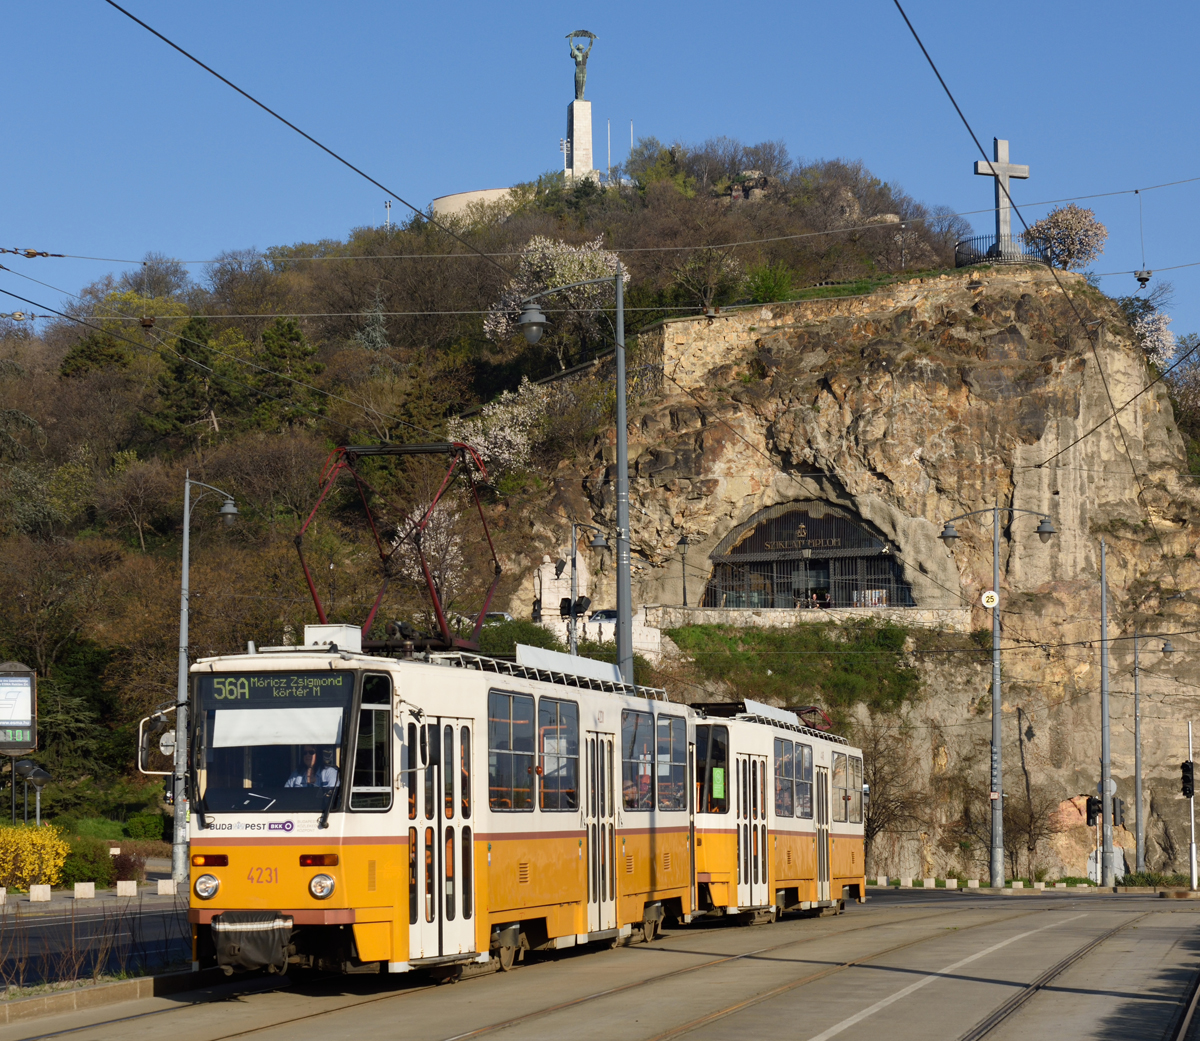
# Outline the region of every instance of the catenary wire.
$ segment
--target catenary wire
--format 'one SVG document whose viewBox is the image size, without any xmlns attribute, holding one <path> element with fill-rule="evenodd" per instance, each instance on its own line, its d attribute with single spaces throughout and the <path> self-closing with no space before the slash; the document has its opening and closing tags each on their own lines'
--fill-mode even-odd
<svg viewBox="0 0 1200 1041">
<path fill-rule="evenodd" d="M 670 252 L 704 249 L 729 248 L 781 241 L 893 228 L 906 224 L 926 223 L 936 217 L 909 217 L 896 222 L 880 222 L 756 239 L 741 240 L 727 243 L 672 246 L 632 247 L 616 250 L 623 253 Z M 364 260 L 455 259 L 469 257 L 521 257 L 525 252 L 516 250 L 485 252 L 473 248 L 473 253 L 450 253 L 372 254 L 305 256 L 262 256 L 271 263 L 357 261 Z M 1026 209 L 1047 205 L 1143 192 L 1200 181 L 1200 176 L 1150 186 L 1025 203 Z M 134 265 L 144 264 L 145 260 L 53 253 L 19 248 L 0 250 L 27 257 L 32 255 Z M 220 264 L 223 257 L 199 260 L 180 260 L 172 258 L 175 263 L 187 265 Z M 946 215 L 962 217 L 995 212 L 994 207 L 958 212 Z M 1097 277 L 1135 273 L 1131 271 L 1099 273 Z M 1173 270 L 1181 267 L 1200 266 L 1198 263 L 1155 270 Z"/>
<path fill-rule="evenodd" d="M 1093 334 L 1091 325 L 1085 321 L 1052 264 L 1048 267 L 1051 275 L 1087 337 L 1123 447 L 1138 489 L 1137 500 L 1160 547 L 1160 555 L 1171 572 L 1175 587 L 1179 586 L 1177 569 L 1173 559 L 1167 554 L 1165 545 L 1145 501 L 1144 487 L 1138 474 L 1124 429 L 1118 417 L 1110 386 L 1099 357 L 1097 344 L 1099 335 L 1098 330 Z M 893 0 L 895 5 L 985 162 L 992 163 L 957 101 L 945 81 L 899 0 Z M 1019 208 L 1014 204 L 1004 178 L 996 177 L 995 181 L 1028 234 L 1029 226 Z"/>
<path fill-rule="evenodd" d="M 242 96 L 379 189 L 391 196 L 422 219 L 433 225 L 480 257 L 486 260 L 507 276 L 510 272 L 482 251 L 448 227 L 418 208 L 349 161 L 216 71 L 189 52 L 112 0 L 103 0 L 108 4 Z"/>
</svg>

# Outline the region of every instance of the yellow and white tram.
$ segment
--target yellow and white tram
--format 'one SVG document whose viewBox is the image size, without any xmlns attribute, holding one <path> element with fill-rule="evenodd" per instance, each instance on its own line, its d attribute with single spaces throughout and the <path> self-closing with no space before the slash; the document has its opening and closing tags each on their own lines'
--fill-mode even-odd
<svg viewBox="0 0 1200 1041">
<path fill-rule="evenodd" d="M 196 961 L 235 970 L 307 967 L 339 971 L 456 971 L 473 962 L 509 967 L 522 951 L 655 935 L 664 917 L 686 921 L 703 913 L 771 917 L 787 909 L 839 908 L 845 899 L 864 896 L 861 756 L 842 739 L 802 727 L 791 714 L 755 704 L 693 707 L 667 702 L 663 692 L 600 678 L 587 660 L 547 654 L 527 665 L 458 652 L 392 659 L 322 644 L 202 660 L 192 667 L 190 911 Z"/>
</svg>

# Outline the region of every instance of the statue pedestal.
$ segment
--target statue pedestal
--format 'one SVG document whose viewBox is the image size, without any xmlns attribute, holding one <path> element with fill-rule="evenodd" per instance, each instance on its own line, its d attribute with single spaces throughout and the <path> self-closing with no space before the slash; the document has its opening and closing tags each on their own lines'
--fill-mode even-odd
<svg viewBox="0 0 1200 1041">
<path fill-rule="evenodd" d="M 567 121 L 567 139 L 572 145 L 567 169 L 569 178 L 580 179 L 586 177 L 596 179 L 597 175 L 593 167 L 591 103 L 585 100 L 575 100 L 568 106 Z"/>
</svg>

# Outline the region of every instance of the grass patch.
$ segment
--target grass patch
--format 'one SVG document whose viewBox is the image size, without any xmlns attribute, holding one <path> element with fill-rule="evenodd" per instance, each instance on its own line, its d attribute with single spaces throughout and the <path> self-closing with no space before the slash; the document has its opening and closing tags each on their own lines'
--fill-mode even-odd
<svg viewBox="0 0 1200 1041">
<path fill-rule="evenodd" d="M 1118 886 L 1141 887 L 1153 887 L 1186 888 L 1190 887 L 1190 877 L 1180 873 L 1166 873 L 1146 871 L 1147 872 L 1130 872 L 1117 882 Z"/>
<path fill-rule="evenodd" d="M 707 625 L 680 627 L 667 634 L 695 662 L 694 668 L 706 679 L 726 683 L 738 697 L 776 702 L 790 707 L 819 704 L 833 717 L 844 719 L 855 705 L 864 704 L 873 711 L 889 712 L 920 694 L 920 678 L 905 647 L 909 631 L 893 623 L 867 620 L 842 624 L 804 624 L 786 629 L 765 629 Z"/>
</svg>

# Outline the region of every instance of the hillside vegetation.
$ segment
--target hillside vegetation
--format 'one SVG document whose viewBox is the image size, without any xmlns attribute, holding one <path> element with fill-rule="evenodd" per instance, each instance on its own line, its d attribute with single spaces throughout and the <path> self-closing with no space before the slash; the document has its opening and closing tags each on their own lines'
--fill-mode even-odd
<svg viewBox="0 0 1200 1041">
<path fill-rule="evenodd" d="M 40 676 L 40 759 L 57 779 L 45 795 L 49 812 L 133 814 L 158 797 L 131 772 L 136 719 L 174 696 L 184 472 L 235 495 L 240 517 L 229 530 L 218 522 L 219 497 L 202 498 L 192 516 L 191 652 L 196 657 L 292 639 L 313 615 L 291 540 L 314 502 L 322 462 L 338 443 L 439 441 L 449 418 L 594 355 L 611 343 L 611 312 L 599 313 L 589 335 L 553 335 L 531 350 L 520 336 L 488 338 L 485 315 L 504 295 L 526 245 L 535 235 L 572 246 L 597 242 L 618 253 L 629 274 L 629 336 L 666 316 L 742 301 L 784 299 L 817 284 L 861 282 L 948 262 L 962 221 L 924 207 L 852 162 L 793 163 L 778 143 L 747 147 L 724 139 L 693 147 L 642 141 L 612 190 L 548 175 L 514 190 L 512 202 L 457 223 L 459 235 L 491 258 L 483 259 L 421 217 L 394 228 L 356 228 L 344 239 L 228 252 L 198 271 L 151 253 L 140 270 L 102 277 L 64 305 L 31 283 L 28 294 L 41 305 L 60 306 L 71 318 L 39 324 L 5 321 L 0 327 L 0 655 L 35 666 Z M 509 581 L 532 544 L 531 519 L 551 507 L 557 462 L 597 438 L 609 421 L 610 400 L 574 398 L 560 395 L 520 478 L 494 482 L 485 501 Z M 310 560 L 334 620 L 361 620 L 379 585 L 378 565 L 365 541 L 356 499 L 335 496 L 308 536 Z M 444 595 L 465 613 L 478 603 L 485 575 L 476 523 L 464 499 L 453 497 L 434 537 Z M 428 503 L 442 476 L 438 460 L 366 467 L 380 520 L 393 531 Z M 379 618 L 424 621 L 415 570 L 401 561 Z M 53 260 L 24 264 L 45 278 Z"/>
</svg>

